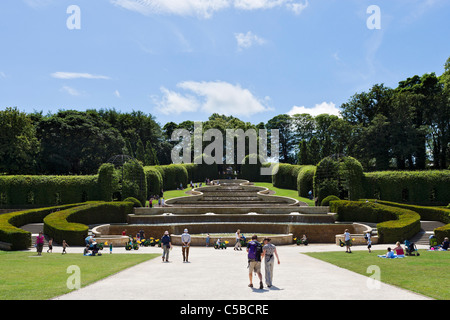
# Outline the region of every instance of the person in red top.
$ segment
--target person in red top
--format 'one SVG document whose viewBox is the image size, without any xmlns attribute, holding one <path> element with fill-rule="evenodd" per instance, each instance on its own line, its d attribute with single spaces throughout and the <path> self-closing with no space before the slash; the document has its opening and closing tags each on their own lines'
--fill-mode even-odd
<svg viewBox="0 0 450 320">
<path fill-rule="evenodd" d="M 395 246 L 394 250 L 397 256 L 398 255 L 404 255 L 404 251 L 402 247 L 401 246 L 400 242 L 397 242 L 396 244 L 396 248 Z"/>
<path fill-rule="evenodd" d="M 39 232 L 39 234 L 36 239 L 36 245 L 38 256 L 40 256 L 42 252 L 44 244 L 44 237 L 42 232 Z"/>
</svg>

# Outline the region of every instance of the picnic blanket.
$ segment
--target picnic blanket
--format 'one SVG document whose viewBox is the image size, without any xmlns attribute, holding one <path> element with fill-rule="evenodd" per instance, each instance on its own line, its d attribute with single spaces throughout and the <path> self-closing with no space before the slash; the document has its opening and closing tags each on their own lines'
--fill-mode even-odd
<svg viewBox="0 0 450 320">
<path fill-rule="evenodd" d="M 381 258 L 392 259 L 401 258 L 405 258 L 405 255 L 394 255 L 393 257 L 389 258 L 386 257 L 386 255 L 379 255 L 377 256 Z"/>
</svg>

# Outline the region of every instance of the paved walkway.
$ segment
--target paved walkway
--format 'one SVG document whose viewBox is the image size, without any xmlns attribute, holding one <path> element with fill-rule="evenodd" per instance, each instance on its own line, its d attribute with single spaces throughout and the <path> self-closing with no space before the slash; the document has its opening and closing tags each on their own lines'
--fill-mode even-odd
<svg viewBox="0 0 450 320">
<path fill-rule="evenodd" d="M 368 277 L 329 264 L 299 253 L 315 251 L 341 251 L 345 259 L 344 249 L 334 245 L 313 245 L 306 246 L 278 246 L 281 265 L 275 265 L 274 278 L 274 286 L 270 289 L 266 287 L 262 290 L 246 287 L 249 283 L 245 250 L 234 252 L 232 247 L 225 250 L 216 250 L 212 248 L 191 247 L 190 263 L 182 263 L 181 247 L 175 247 L 170 254 L 170 263 L 164 263 L 158 258 L 145 262 L 106 278 L 91 285 L 56 298 L 74 300 L 104 299 L 109 300 L 129 299 L 194 300 L 241 300 L 246 301 L 250 299 L 291 300 L 319 299 L 337 300 L 395 300 L 428 299 L 428 298 L 397 287 L 381 283 L 378 289 L 368 286 Z M 126 253 L 130 254 L 153 253 L 162 253 L 161 249 L 149 247 Z M 385 250 L 386 245 L 374 246 L 374 250 Z M 124 249 L 116 248 L 113 254 L 125 253 Z M 82 252 L 82 248 L 70 248 L 71 254 L 77 250 Z M 363 247 L 353 247 L 353 251 L 367 249 Z M 259 281 L 254 275 L 254 283 L 257 288 Z"/>
</svg>

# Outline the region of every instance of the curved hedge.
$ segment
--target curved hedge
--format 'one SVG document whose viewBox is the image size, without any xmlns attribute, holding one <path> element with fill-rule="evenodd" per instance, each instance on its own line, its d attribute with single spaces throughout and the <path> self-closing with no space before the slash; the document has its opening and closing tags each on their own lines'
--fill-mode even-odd
<svg viewBox="0 0 450 320">
<path fill-rule="evenodd" d="M 377 223 L 377 227 L 379 239 L 379 243 L 394 243 L 398 241 L 402 242 L 412 237 L 420 231 L 420 215 L 411 210 L 389 206 L 381 204 L 363 201 L 342 201 L 331 201 L 330 206 L 330 211 L 338 214 L 338 221 L 349 221 L 372 222 Z"/>
<path fill-rule="evenodd" d="M 46 216 L 58 210 L 62 210 L 85 204 L 72 204 L 68 205 L 58 206 L 53 207 L 41 208 L 9 213 L 0 215 L 0 241 L 12 244 L 12 250 L 23 250 L 28 249 L 31 245 L 31 233 L 27 231 L 20 229 L 21 226 L 32 223 L 41 223 Z"/>
<path fill-rule="evenodd" d="M 88 234 L 88 225 L 102 223 L 125 223 L 127 220 L 127 215 L 133 213 L 133 203 L 129 202 L 104 202 L 87 204 L 55 212 L 50 214 L 44 218 L 44 234 L 53 238 L 56 243 L 61 243 L 63 239 L 70 245 L 84 245 L 84 240 Z"/>
<path fill-rule="evenodd" d="M 410 205 L 392 202 L 386 201 L 378 200 L 376 202 L 384 205 L 402 208 L 412 210 L 420 215 L 421 220 L 432 221 L 439 221 L 445 223 L 446 225 L 435 229 L 434 232 L 437 239 L 440 244 L 446 236 L 450 238 L 450 210 L 445 208 L 433 207 Z M 374 201 L 373 199 L 369 201 Z"/>
</svg>

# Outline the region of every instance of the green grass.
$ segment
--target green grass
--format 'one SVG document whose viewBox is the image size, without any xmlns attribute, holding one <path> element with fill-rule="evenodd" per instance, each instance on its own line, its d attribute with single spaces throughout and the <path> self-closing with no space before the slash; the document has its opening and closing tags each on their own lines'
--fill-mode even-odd
<svg viewBox="0 0 450 320">
<path fill-rule="evenodd" d="M 186 188 L 183 190 L 174 190 L 164 191 L 164 199 L 167 200 L 178 197 L 189 196 L 191 195 L 185 193 L 192 190 L 192 188 Z M 157 200 L 153 200 L 153 202 L 152 202 L 154 207 L 157 206 L 158 202 Z M 145 207 L 149 205 L 149 201 L 146 201 Z"/>
<path fill-rule="evenodd" d="M 401 259 L 383 259 L 376 256 L 387 253 L 384 251 L 374 251 L 370 254 L 366 251 L 354 251 L 351 255 L 344 252 L 334 252 L 304 253 L 307 255 L 316 258 L 369 277 L 373 273 L 367 274 L 367 268 L 372 265 L 377 265 L 380 269 L 380 280 L 385 283 L 397 286 L 435 299 L 450 300 L 450 275 L 449 271 L 450 261 L 450 252 L 432 252 L 424 250 L 419 250 L 420 257 L 408 257 Z"/>
<path fill-rule="evenodd" d="M 277 188 L 272 185 L 272 183 L 254 183 L 255 186 L 265 187 L 275 192 L 275 195 L 289 197 L 306 203 L 310 206 L 315 206 L 314 201 L 307 198 L 299 197 L 297 190 L 283 189 Z M 191 196 L 185 193 L 193 189 L 187 188 L 183 190 L 176 190 L 164 191 L 164 199 L 166 200 L 177 197 Z M 157 205 L 157 200 L 153 200 L 153 206 Z M 148 206 L 148 200 L 145 205 Z"/>
<path fill-rule="evenodd" d="M 0 251 L 0 300 L 43 300 L 52 298 L 73 291 L 67 288 L 67 280 L 72 274 L 67 272 L 67 268 L 72 265 L 79 266 L 81 273 L 81 286 L 83 287 L 125 269 L 158 256 L 157 254 L 107 254 L 93 257 L 80 254 L 70 254 L 62 255 L 59 253 L 50 253 L 43 252 L 42 256 L 38 257 L 36 252 L 10 252 Z"/>
<path fill-rule="evenodd" d="M 265 183 L 257 182 L 259 183 L 254 183 L 255 186 L 265 187 L 271 190 L 275 191 L 275 195 L 288 197 L 296 199 L 296 200 L 304 202 L 308 204 L 308 206 L 313 206 L 315 205 L 313 200 L 309 200 L 308 198 L 300 197 L 298 196 L 298 192 L 297 190 L 283 189 L 277 188 L 272 185 L 272 183 Z"/>
</svg>

